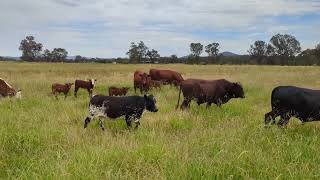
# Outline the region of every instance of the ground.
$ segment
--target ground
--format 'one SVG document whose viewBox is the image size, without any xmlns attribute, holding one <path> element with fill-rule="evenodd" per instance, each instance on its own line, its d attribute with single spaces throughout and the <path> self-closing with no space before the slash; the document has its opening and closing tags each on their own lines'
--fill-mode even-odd
<svg viewBox="0 0 320 180">
<path fill-rule="evenodd" d="M 303 125 L 296 119 L 292 119 L 284 130 L 275 126 L 268 128 L 264 128 L 264 114 L 271 110 L 270 97 L 272 89 L 279 85 L 292 85 L 320 89 L 320 67 L 254 66 L 166 65 L 75 64 L 19 63 L 0 62 L 0 77 L 4 78 L 14 87 L 21 89 L 24 97 L 20 100 L 6 98 L 0 100 L 0 178 L 39 179 L 227 179 L 320 179 L 320 122 L 313 122 Z M 94 78 L 98 79 L 94 93 L 107 94 L 107 86 L 133 86 L 133 73 L 137 68 L 147 71 L 151 68 L 165 68 L 177 70 L 186 78 L 218 79 L 223 78 L 241 83 L 245 90 L 246 99 L 234 99 L 220 108 L 215 106 L 208 109 L 203 105 L 199 107 L 193 102 L 189 111 L 175 110 L 178 96 L 178 89 L 168 86 L 151 93 L 157 98 L 159 113 L 145 113 L 138 130 L 127 130 L 123 117 L 116 121 L 105 120 L 106 131 L 102 133 L 97 120 L 92 122 L 86 130 L 83 129 L 84 120 L 88 112 L 88 93 L 80 89 L 78 98 L 74 98 L 71 92 L 65 101 L 62 94 L 57 101 L 51 94 L 51 83 L 59 83 L 72 82 L 76 79 Z M 130 89 L 129 95 L 134 95 L 133 89 Z"/>
</svg>

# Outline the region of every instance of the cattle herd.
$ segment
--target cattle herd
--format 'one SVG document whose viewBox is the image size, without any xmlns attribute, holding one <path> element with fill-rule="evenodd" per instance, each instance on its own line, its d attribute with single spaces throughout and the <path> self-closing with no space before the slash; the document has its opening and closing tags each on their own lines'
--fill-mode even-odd
<svg viewBox="0 0 320 180">
<path fill-rule="evenodd" d="M 94 117 L 99 117 L 99 124 L 102 130 L 104 130 L 104 124 L 100 117 L 108 117 L 114 119 L 123 116 L 129 129 L 134 121 L 136 129 L 140 125 L 139 121 L 145 110 L 152 112 L 157 112 L 156 100 L 153 95 L 147 95 L 151 89 L 158 89 L 165 85 L 171 85 L 177 87 L 179 91 L 178 101 L 175 109 L 179 108 L 180 98 L 182 92 L 184 98 L 180 107 L 182 109 L 188 109 L 192 100 L 199 105 L 206 103 L 207 108 L 213 103 L 219 106 L 226 103 L 233 98 L 245 98 L 245 94 L 242 85 L 236 82 L 231 82 L 224 79 L 213 80 L 191 79 L 184 79 L 180 73 L 170 70 L 150 69 L 149 74 L 138 70 L 134 72 L 133 78 L 134 92 L 138 89 L 143 96 L 126 96 L 130 87 L 110 87 L 108 92 L 109 96 L 99 95 L 92 95 L 95 84 L 97 79 L 77 80 L 73 83 L 60 84 L 56 83 L 52 84 L 52 93 L 58 100 L 58 94 L 63 93 L 66 98 L 73 84 L 75 85 L 74 92 L 74 96 L 77 97 L 77 93 L 80 88 L 87 90 L 90 98 L 89 109 L 89 115 L 85 118 L 84 129 Z M 282 127 L 286 126 L 291 117 L 297 117 L 302 123 L 320 120 L 320 90 L 315 90 L 290 86 L 279 86 L 273 89 L 271 97 L 271 112 L 265 113 L 265 126 L 270 123 L 275 124 L 275 117 L 281 116 L 277 126 Z M 14 97 L 21 98 L 21 90 L 16 90 L 4 80 L 0 77 L 0 97 Z"/>
</svg>

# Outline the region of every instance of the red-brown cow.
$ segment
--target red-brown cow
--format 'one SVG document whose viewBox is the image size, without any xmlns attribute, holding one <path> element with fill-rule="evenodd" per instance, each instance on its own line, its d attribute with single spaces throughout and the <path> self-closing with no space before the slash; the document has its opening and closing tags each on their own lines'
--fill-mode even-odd
<svg viewBox="0 0 320 180">
<path fill-rule="evenodd" d="M 207 108 L 213 103 L 219 106 L 226 103 L 233 98 L 245 98 L 243 88 L 241 85 L 242 84 L 230 82 L 224 79 L 214 80 L 189 79 L 187 79 L 181 83 L 178 101 L 176 108 L 178 108 L 179 104 L 181 91 L 183 92 L 184 100 L 181 105 L 181 109 L 190 107 L 190 103 L 192 99 L 196 100 L 197 104 L 199 105 L 203 103 L 207 103 Z"/>
<path fill-rule="evenodd" d="M 125 96 L 127 93 L 129 89 L 128 87 L 116 88 L 118 87 L 109 87 L 109 91 L 107 92 L 109 92 L 109 96 Z"/>
<path fill-rule="evenodd" d="M 52 93 L 56 98 L 57 99 L 58 99 L 58 95 L 59 93 L 63 93 L 65 96 L 65 100 L 71 88 L 71 86 L 75 83 L 69 83 L 61 84 L 55 83 L 53 84 L 52 85 Z"/>
<path fill-rule="evenodd" d="M 16 91 L 15 89 L 4 80 L 0 78 L 0 97 L 9 97 L 7 96 L 12 97 L 21 98 L 21 90 Z"/>
<path fill-rule="evenodd" d="M 94 79 L 88 79 L 88 81 L 78 80 L 75 81 L 75 85 L 74 96 L 77 97 L 77 93 L 80 87 L 81 88 L 86 89 L 88 92 L 90 97 L 92 96 L 92 92 L 95 85 L 95 82 L 98 80 Z"/>
<path fill-rule="evenodd" d="M 181 74 L 175 71 L 169 70 L 168 70 L 150 69 L 149 73 L 150 75 L 152 80 L 156 80 L 165 82 L 171 84 L 176 85 L 174 86 L 179 86 L 182 81 L 184 80 Z"/>
<path fill-rule="evenodd" d="M 149 84 L 150 82 L 148 81 L 148 77 L 150 77 L 149 75 L 141 71 L 138 70 L 134 72 L 134 89 L 136 94 L 136 89 L 139 88 L 140 90 L 141 95 L 143 92 L 147 92 L 149 89 L 150 84 Z"/>
</svg>

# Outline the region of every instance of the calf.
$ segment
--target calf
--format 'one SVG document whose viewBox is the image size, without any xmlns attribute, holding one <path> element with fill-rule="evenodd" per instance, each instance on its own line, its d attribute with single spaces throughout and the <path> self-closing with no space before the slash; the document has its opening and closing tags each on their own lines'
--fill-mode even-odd
<svg viewBox="0 0 320 180">
<path fill-rule="evenodd" d="M 128 87 L 116 88 L 118 87 L 109 87 L 109 91 L 107 92 L 109 92 L 109 96 L 125 96 L 127 93 L 129 89 Z"/>
<path fill-rule="evenodd" d="M 164 82 L 163 81 L 151 80 L 151 77 L 150 79 L 150 88 L 156 88 L 160 89 L 163 84 L 164 86 Z M 148 80 L 149 82 L 149 79 Z"/>
<path fill-rule="evenodd" d="M 4 97 L 12 97 L 21 98 L 21 90 L 16 91 L 15 89 L 4 80 L 0 78 L 0 98 L 1 96 Z"/>
<path fill-rule="evenodd" d="M 81 88 L 86 89 L 88 91 L 89 95 L 90 98 L 92 96 L 92 92 L 94 87 L 97 80 L 95 79 L 88 79 L 88 81 L 78 80 L 75 81 L 75 83 L 74 96 L 77 97 L 77 93 L 80 87 Z"/>
<path fill-rule="evenodd" d="M 271 105 L 272 109 L 271 112 L 265 114 L 265 125 L 268 125 L 272 120 L 272 124 L 275 124 L 275 118 L 279 116 L 281 117 L 278 123 L 278 127 L 285 127 L 289 121 L 290 117 L 295 117 L 299 119 L 303 123 L 313 121 L 320 121 L 320 90 L 315 90 L 303 88 L 292 86 L 280 86 L 273 89 L 271 97 Z"/>
<path fill-rule="evenodd" d="M 69 83 L 61 84 L 55 83 L 53 84 L 52 85 L 52 93 L 56 98 L 57 100 L 58 98 L 58 94 L 60 93 L 64 93 L 65 97 L 65 100 L 70 90 L 72 85 L 73 85 L 73 83 Z"/>
<path fill-rule="evenodd" d="M 150 81 L 148 81 L 149 75 L 141 71 L 138 70 L 134 72 L 134 90 L 136 94 L 136 89 L 138 88 L 140 89 L 140 93 L 143 94 L 143 92 L 147 92 L 149 89 L 150 83 L 149 85 Z"/>
<path fill-rule="evenodd" d="M 122 116 L 125 116 L 126 123 L 128 128 L 130 128 L 133 121 L 136 125 L 135 128 L 136 128 L 140 125 L 139 121 L 145 109 L 151 112 L 157 112 L 158 110 L 156 106 L 156 102 L 155 98 L 151 95 L 148 96 L 144 95 L 143 97 L 139 96 L 116 97 L 110 96 L 95 95 L 91 98 L 89 106 L 89 114 L 86 118 L 84 124 L 84 128 L 86 128 L 91 120 L 95 117 L 108 117 L 114 119 L 118 118 Z M 103 122 L 100 118 L 99 124 L 102 130 L 104 130 Z"/>
</svg>

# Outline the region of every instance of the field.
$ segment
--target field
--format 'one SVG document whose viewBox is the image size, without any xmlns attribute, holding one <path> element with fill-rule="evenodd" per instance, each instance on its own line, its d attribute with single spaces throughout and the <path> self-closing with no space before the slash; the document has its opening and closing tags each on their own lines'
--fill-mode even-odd
<svg viewBox="0 0 320 180">
<path fill-rule="evenodd" d="M 21 100 L 5 98 L 0 100 L 0 179 L 170 179 L 320 179 L 320 122 L 314 122 L 303 125 L 296 119 L 291 119 L 286 129 L 280 129 L 276 126 L 264 128 L 264 114 L 270 110 L 270 93 L 274 86 L 281 85 L 294 85 L 320 89 L 320 69 L 316 67 L 244 66 L 159 65 L 124 65 L 102 64 L 57 64 L 35 63 L 8 63 L 0 62 L 0 77 L 4 78 L 14 87 L 22 89 L 23 96 Z M 102 133 L 97 121 L 93 121 L 85 131 L 82 126 L 88 111 L 88 96 L 86 91 L 80 89 L 78 98 L 74 98 L 71 93 L 65 101 L 61 94 L 58 101 L 50 95 L 52 82 L 72 82 L 76 79 L 94 78 L 98 79 L 94 93 L 106 94 L 107 86 L 133 86 L 133 71 L 137 69 L 148 71 L 151 67 L 175 69 L 182 73 L 185 78 L 195 78 L 212 79 L 225 78 L 229 80 L 241 82 L 245 89 L 246 99 L 234 99 L 220 108 L 213 106 L 207 110 L 204 104 L 199 107 L 193 102 L 189 111 L 174 110 L 178 96 L 177 88 L 167 86 L 158 91 L 151 92 L 157 97 L 159 113 L 145 113 L 138 130 L 127 130 L 125 121 L 121 118 L 117 121 L 105 120 L 106 131 Z M 130 89 L 130 95 L 135 93 Z"/>
</svg>

